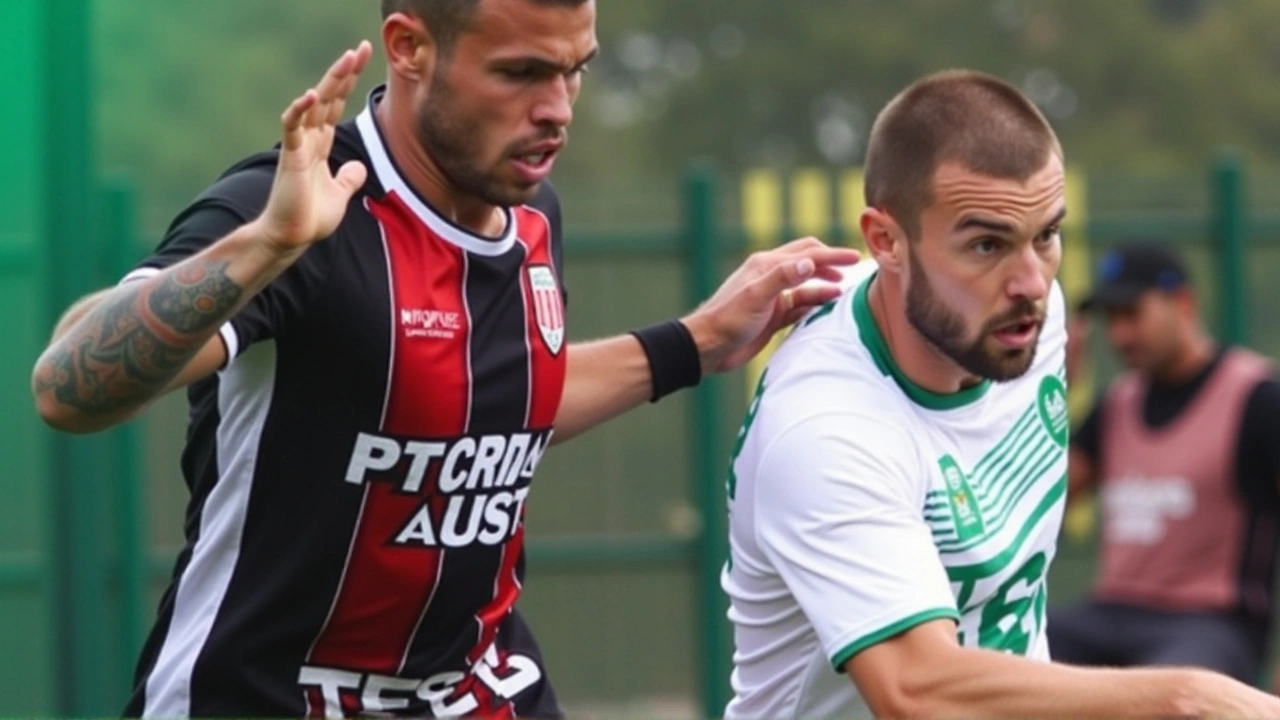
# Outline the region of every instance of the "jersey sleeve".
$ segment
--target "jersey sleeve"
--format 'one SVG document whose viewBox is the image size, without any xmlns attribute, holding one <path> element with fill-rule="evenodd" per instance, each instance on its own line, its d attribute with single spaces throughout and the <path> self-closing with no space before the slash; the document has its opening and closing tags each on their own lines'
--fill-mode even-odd
<svg viewBox="0 0 1280 720">
<path fill-rule="evenodd" d="M 122 279 L 121 283 L 147 278 L 200 252 L 261 214 L 269 194 L 274 175 L 271 167 L 258 167 L 239 171 L 224 178 L 207 190 L 176 218 L 155 250 Z M 256 295 L 220 329 L 219 334 L 226 347 L 229 362 L 255 342 L 278 336 L 307 303 L 307 294 L 314 285 L 321 253 L 312 248 L 298 262 Z"/>
<path fill-rule="evenodd" d="M 808 618 L 836 671 L 857 653 L 926 621 L 942 618 L 959 619 L 950 584 L 923 515 L 924 477 L 908 436 L 864 414 L 834 413 L 807 418 L 782 432 L 765 449 L 757 470 L 755 511 L 756 541 Z"/>
</svg>

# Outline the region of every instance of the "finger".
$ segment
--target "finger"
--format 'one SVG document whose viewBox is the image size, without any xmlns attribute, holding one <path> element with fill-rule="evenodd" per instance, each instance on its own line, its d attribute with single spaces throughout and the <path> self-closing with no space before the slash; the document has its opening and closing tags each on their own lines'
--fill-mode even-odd
<svg viewBox="0 0 1280 720">
<path fill-rule="evenodd" d="M 860 261 L 861 253 L 857 250 L 852 248 L 819 246 L 811 246 L 788 254 L 792 257 L 811 259 L 814 263 L 820 266 L 829 266 L 850 265 Z"/>
<path fill-rule="evenodd" d="M 351 76 L 357 76 L 361 74 L 366 67 L 373 54 L 373 48 L 371 43 L 366 40 L 362 40 L 355 50 L 355 61 L 350 71 Z"/>
<path fill-rule="evenodd" d="M 802 259 L 807 258 L 813 261 L 819 270 L 849 266 L 857 263 L 861 258 L 861 252 L 852 248 L 826 246 L 816 242 L 809 244 L 798 245 L 794 243 L 776 248 L 763 254 L 763 260 L 766 265 L 776 262 L 796 261 Z M 825 279 L 835 279 L 824 275 Z"/>
<path fill-rule="evenodd" d="M 341 167 L 335 177 L 335 181 L 347 196 L 343 199 L 349 200 L 365 183 L 368 175 L 367 168 L 362 162 L 352 160 L 346 163 Z"/>
<path fill-rule="evenodd" d="M 814 278 L 831 282 L 840 282 L 844 276 L 843 272 L 840 268 L 832 266 L 818 266 L 815 271 Z"/>
<path fill-rule="evenodd" d="M 336 125 L 342 119 L 347 101 L 358 84 L 360 75 L 367 65 L 372 55 L 372 45 L 367 41 L 362 41 L 355 50 L 349 51 L 351 59 L 338 76 L 338 82 L 327 99 L 322 96 L 322 100 L 325 104 L 325 115 L 323 119 L 327 124 Z"/>
<path fill-rule="evenodd" d="M 322 102 L 328 102 L 336 96 L 336 92 L 348 74 L 355 61 L 355 53 L 351 50 L 347 50 L 336 60 L 322 77 L 316 88 Z"/>
<path fill-rule="evenodd" d="M 839 286 L 822 283 L 809 284 L 787 291 L 786 295 L 789 300 L 785 306 L 788 312 L 793 312 L 797 310 L 807 310 L 824 304 L 841 296 L 843 291 Z"/>
<path fill-rule="evenodd" d="M 816 265 L 811 259 L 804 257 L 797 258 L 776 255 L 763 261 L 767 265 L 762 275 L 752 284 L 761 295 L 767 298 L 777 297 L 784 291 L 799 285 L 812 278 L 816 270 Z"/>
<path fill-rule="evenodd" d="M 304 116 L 317 104 L 318 100 L 315 90 L 309 90 L 300 97 L 294 100 L 281 116 L 282 134 L 282 145 L 285 150 L 296 150 L 302 145 L 302 124 Z"/>
<path fill-rule="evenodd" d="M 350 89 L 344 90 L 351 76 L 350 72 L 356 61 L 356 53 L 348 49 L 333 63 L 315 87 L 319 100 L 317 106 L 312 109 L 304 119 L 304 125 L 313 127 L 330 122 L 332 105 L 335 101 L 344 100 Z"/>
<path fill-rule="evenodd" d="M 803 250 L 818 247 L 827 247 L 824 243 L 814 236 L 808 236 L 796 239 L 783 244 L 777 247 L 776 250 L 789 252 L 799 250 Z"/>
<path fill-rule="evenodd" d="M 348 99 L 358 83 L 358 76 L 350 73 L 342 80 L 342 84 L 336 89 L 336 95 L 323 105 L 325 116 L 319 120 L 330 125 L 336 125 L 342 119 Z"/>
<path fill-rule="evenodd" d="M 341 98 L 332 101 L 326 105 L 326 117 L 322 120 L 328 125 L 337 125 L 342 119 L 346 106 L 345 98 Z"/>
</svg>

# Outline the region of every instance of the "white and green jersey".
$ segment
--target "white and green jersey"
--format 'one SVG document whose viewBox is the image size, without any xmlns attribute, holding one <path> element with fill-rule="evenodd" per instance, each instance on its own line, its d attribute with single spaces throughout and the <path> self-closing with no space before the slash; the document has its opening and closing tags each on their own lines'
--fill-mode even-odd
<svg viewBox="0 0 1280 720">
<path fill-rule="evenodd" d="M 930 619 L 954 618 L 962 645 L 995 649 L 1048 660 L 1045 637 L 1046 575 L 1053 556 L 1065 500 L 1068 421 L 1064 377 L 1064 300 L 1055 282 L 1033 365 L 1023 377 L 1004 383 L 986 382 L 947 396 L 929 392 L 910 381 L 895 364 L 868 307 L 867 292 L 876 265 L 863 261 L 847 277 L 850 289 L 840 299 L 811 313 L 774 354 L 763 376 L 737 441 L 728 482 L 731 556 L 722 578 L 735 631 L 733 698 L 725 713 L 730 718 L 845 717 L 868 714 L 853 682 L 840 670 L 858 652 Z"/>
</svg>

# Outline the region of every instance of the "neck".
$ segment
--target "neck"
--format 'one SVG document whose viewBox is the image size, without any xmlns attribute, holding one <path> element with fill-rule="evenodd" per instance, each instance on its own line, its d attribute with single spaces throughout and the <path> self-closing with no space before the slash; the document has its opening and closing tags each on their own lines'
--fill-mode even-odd
<svg viewBox="0 0 1280 720">
<path fill-rule="evenodd" d="M 405 181 L 441 215 L 455 224 L 476 234 L 491 237 L 500 236 L 505 228 L 505 216 L 501 209 L 459 189 L 444 174 L 415 135 L 416 120 L 411 104 L 400 99 L 408 94 L 394 93 L 390 82 L 384 95 L 374 108 L 374 117 L 381 131 L 389 153 Z"/>
<path fill-rule="evenodd" d="M 877 272 L 868 291 L 868 300 L 873 317 L 894 361 L 903 374 L 920 387 L 931 392 L 944 395 L 954 393 L 979 383 L 982 379 L 966 372 L 943 354 L 917 331 L 907 318 L 902 294 L 896 282 Z"/>
<path fill-rule="evenodd" d="M 1153 381 L 1159 384 L 1176 385 L 1189 381 L 1206 368 L 1213 360 L 1218 350 L 1214 341 L 1202 332 L 1195 331 L 1169 364 L 1153 375 Z"/>
</svg>

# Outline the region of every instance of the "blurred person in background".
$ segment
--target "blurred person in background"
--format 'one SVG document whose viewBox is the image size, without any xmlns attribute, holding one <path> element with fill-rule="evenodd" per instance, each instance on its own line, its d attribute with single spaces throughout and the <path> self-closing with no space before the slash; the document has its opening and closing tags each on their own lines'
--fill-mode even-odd
<svg viewBox="0 0 1280 720">
<path fill-rule="evenodd" d="M 569 344 L 565 331 L 560 209 L 547 178 L 564 145 L 586 65 L 598 51 L 592 0 L 382 0 L 387 75 L 352 121 L 342 121 L 347 99 L 373 52 L 368 42 L 342 54 L 320 81 L 283 112 L 281 146 L 238 162 L 176 218 L 158 248 L 117 286 L 86 298 L 67 311 L 32 376 L 40 416 L 63 431 L 92 432 L 134 417 L 161 394 L 186 387 L 191 413 L 182 470 L 191 493 L 184 547 L 140 660 L 128 716 L 284 717 L 405 714 L 414 716 L 553 717 L 562 715 L 533 637 L 514 607 L 524 579 L 525 505 L 534 471 L 549 442 L 573 437 L 614 416 L 744 363 L 805 310 L 837 296 L 838 265 L 853 263 L 858 254 L 805 239 L 752 257 L 701 307 L 684 317 L 605 340 Z"/>
<path fill-rule="evenodd" d="M 899 93 L 876 117 L 868 143 L 861 231 L 873 258 L 850 271 L 845 295 L 807 317 L 769 360 L 738 436 L 728 481 L 731 555 L 722 576 L 736 641 L 729 718 L 957 718 L 1280 717 L 1280 700 L 1217 673 L 1186 669 L 1087 669 L 1051 662 L 1045 635 L 1046 579 L 1054 557 L 1065 500 L 1068 447 L 1065 304 L 1056 276 L 1061 260 L 1060 226 L 1067 214 L 1062 149 L 1052 128 L 1032 102 L 1007 82 L 975 71 L 949 71 L 923 78 Z"/>
<path fill-rule="evenodd" d="M 1069 469 L 1071 502 L 1096 492 L 1100 501 L 1100 564 L 1092 596 L 1082 605 L 1051 613 L 1047 630 L 1054 659 L 1083 665 L 1184 665 L 1210 668 L 1251 684 L 1260 683 L 1274 603 L 1273 586 L 1280 515 L 1280 387 L 1271 361 L 1243 347 L 1225 347 L 1213 339 L 1202 324 L 1199 299 L 1180 257 L 1164 244 L 1131 243 L 1102 256 L 1097 287 L 1082 305 L 1082 311 L 1102 315 L 1109 345 L 1129 370 L 1113 381 L 1071 439 Z"/>
</svg>

